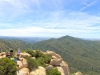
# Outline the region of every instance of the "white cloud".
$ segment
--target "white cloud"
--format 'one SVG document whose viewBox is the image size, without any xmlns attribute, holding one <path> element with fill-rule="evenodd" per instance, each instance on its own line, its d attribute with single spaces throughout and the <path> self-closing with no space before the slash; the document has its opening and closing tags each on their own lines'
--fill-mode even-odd
<svg viewBox="0 0 100 75">
<path fill-rule="evenodd" d="M 78 30 L 77 27 L 79 26 L 77 26 L 73 28 L 69 27 L 70 28 L 58 29 L 53 29 L 41 27 L 36 27 L 32 26 L 34 27 L 18 28 L 20 29 L 15 28 L 17 29 L 12 29 L 0 30 L 1 34 L 0 32 L 0 35 L 7 36 L 27 36 L 31 37 L 29 36 L 40 37 L 60 37 L 65 35 L 69 35 L 76 36 L 77 34 L 78 37 L 82 37 L 79 35 L 83 35 L 82 36 L 84 35 L 84 38 L 86 35 L 89 35 L 95 32 L 100 32 L 100 29 L 98 28 L 98 31 L 93 31 L 96 30 L 97 29 L 95 26 L 95 29 L 92 27 L 86 27 L 86 26 L 82 28 L 81 25 Z M 90 37 L 92 36 L 88 36 L 86 37 Z M 68 26 L 63 26 L 66 27 Z"/>
<path fill-rule="evenodd" d="M 52 29 L 54 29 L 58 24 L 57 22 L 53 27 L 52 25 Z"/>
<path fill-rule="evenodd" d="M 80 11 L 84 10 L 92 5 L 98 1 L 95 1 L 91 2 L 91 3 L 86 5 L 86 6 L 81 8 L 79 11 Z"/>
<path fill-rule="evenodd" d="M 61 0 L 51 1 L 48 2 L 54 2 L 51 5 L 46 1 L 47 2 L 43 2 L 43 4 L 48 5 L 49 8 L 49 5 L 52 6 L 50 9 L 53 7 L 52 5 L 54 5 L 55 8 L 57 8 L 59 9 L 57 9 L 53 11 L 48 11 L 44 8 L 44 11 L 42 10 L 43 8 L 41 7 L 42 3 L 40 2 L 45 1 L 45 0 L 32 0 L 30 1 L 34 3 L 31 3 L 26 0 L 3 0 L 5 1 L 6 1 L 6 5 L 5 3 L 2 4 L 3 1 L 1 0 L 0 10 L 3 10 L 0 12 L 0 16 L 1 18 L 3 14 L 4 19 L 0 19 L 0 28 L 2 28 L 2 30 L 0 30 L 0 35 L 11 36 L 48 36 L 56 37 L 64 35 L 69 35 L 82 37 L 80 35 L 84 36 L 91 35 L 95 33 L 99 35 L 100 30 L 100 26 L 96 27 L 95 25 L 100 24 L 100 17 L 98 16 L 90 15 L 86 13 L 83 13 L 82 10 L 84 10 L 89 7 L 95 3 L 97 2 L 95 1 L 93 2 L 80 9 L 80 11 L 73 11 L 69 12 L 66 10 L 60 10 L 58 7 L 59 7 Z M 6 28 L 8 29 L 3 29 L 3 27 Z M 32 12 L 30 15 L 30 11 Z M 10 8 L 9 9 L 9 10 L 6 9 Z M 4 9 L 1 8 L 3 7 Z M 19 19 L 22 18 L 21 20 Z M 11 22 L 8 21 L 10 20 Z M 57 1 L 57 5 L 56 3 Z M 31 7 L 32 5 L 32 9 Z M 35 5 L 35 9 L 34 7 Z M 10 12 L 10 16 L 9 14 Z M 5 12 L 6 11 L 8 12 Z M 7 15 L 9 16 L 6 16 Z M 1 26 L 2 25 L 4 26 Z"/>
<path fill-rule="evenodd" d="M 100 24 L 100 17 L 91 15 L 85 13 L 79 12 L 68 13 L 68 15 L 64 14 L 64 12 L 60 13 L 60 15 L 56 15 L 56 17 L 52 17 L 55 15 L 50 15 L 48 18 L 50 19 L 46 19 L 46 22 L 44 18 L 43 23 L 42 21 L 40 22 L 34 22 L 34 24 L 32 20 L 32 23 L 29 23 L 29 22 L 26 24 L 21 23 L 21 27 L 23 24 L 23 27 L 19 28 L 20 27 L 20 22 L 18 27 L 18 28 L 14 27 L 16 28 L 13 28 L 14 26 L 9 29 L 4 30 L 0 30 L 1 34 L 0 32 L 0 35 L 11 36 L 44 36 L 44 37 L 48 35 L 48 36 L 53 37 L 59 37 L 64 35 L 68 35 L 82 37 L 92 37 L 92 33 L 93 35 L 96 34 L 97 36 L 97 33 L 99 38 L 100 28 L 100 26 L 96 27 L 97 24 Z M 51 14 L 55 13 L 57 12 L 53 12 Z M 69 17 L 65 17 L 67 16 L 69 15 Z M 9 25 L 11 26 L 10 23 Z M 5 25 L 7 25 L 6 23 Z"/>
</svg>

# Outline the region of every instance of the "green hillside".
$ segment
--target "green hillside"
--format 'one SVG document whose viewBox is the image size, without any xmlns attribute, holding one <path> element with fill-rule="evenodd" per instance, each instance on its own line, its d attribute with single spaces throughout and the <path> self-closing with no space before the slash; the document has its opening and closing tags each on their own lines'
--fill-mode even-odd
<svg viewBox="0 0 100 75">
<path fill-rule="evenodd" d="M 7 41 L 0 39 L 0 50 L 5 51 L 11 49 L 15 50 L 19 48 L 22 50 L 33 48 L 30 46 L 32 45 L 19 40 L 8 40 L 10 41 L 5 40 Z"/>
<path fill-rule="evenodd" d="M 71 71 L 71 73 L 73 73 L 79 70 L 80 71 L 84 73 L 84 75 L 100 75 L 100 41 L 95 41 L 85 40 L 69 36 L 65 36 L 57 39 L 51 39 L 46 41 L 42 41 L 34 44 L 34 49 L 38 49 L 40 50 L 42 49 L 43 51 L 50 50 L 54 51 L 62 56 L 64 60 L 68 63 Z M 88 74 L 85 74 L 86 73 Z"/>
<path fill-rule="evenodd" d="M 17 37 L 5 36 L 0 36 L 0 39 L 7 41 L 19 40 L 27 43 L 32 43 L 30 44 L 35 43 L 43 40 L 47 40 L 51 38 L 47 38 L 43 37 L 45 38 L 41 37 Z"/>
<path fill-rule="evenodd" d="M 32 49 L 46 51 L 46 50 L 50 50 L 54 51 L 62 56 L 63 58 L 68 64 L 70 68 L 71 73 L 73 73 L 77 71 L 81 71 L 81 72 L 85 74 L 83 75 L 100 75 L 100 41 L 95 41 L 85 40 L 69 36 L 65 36 L 57 39 L 52 39 L 44 41 L 38 42 L 32 45 L 32 42 L 31 44 L 29 43 L 24 42 L 20 40 L 14 39 L 16 40 L 4 40 L 0 39 L 0 50 L 5 50 L 3 51 L 11 49 L 16 50 L 19 48 L 22 50 Z"/>
</svg>

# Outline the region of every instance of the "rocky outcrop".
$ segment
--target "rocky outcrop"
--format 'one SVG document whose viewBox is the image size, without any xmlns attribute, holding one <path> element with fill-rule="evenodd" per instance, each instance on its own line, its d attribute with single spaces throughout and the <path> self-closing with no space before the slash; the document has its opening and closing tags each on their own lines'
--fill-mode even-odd
<svg viewBox="0 0 100 75">
<path fill-rule="evenodd" d="M 54 68 L 53 65 L 48 64 L 46 65 L 47 67 L 45 68 L 50 69 Z"/>
<path fill-rule="evenodd" d="M 23 68 L 24 68 L 28 67 L 27 60 L 24 58 L 19 58 L 21 59 L 17 61 L 17 64 L 19 68 L 19 70 Z"/>
<path fill-rule="evenodd" d="M 61 59 L 54 57 L 56 58 L 52 58 L 50 62 L 51 65 L 55 66 L 59 66 L 62 61 L 62 58 L 59 58 Z"/>
<path fill-rule="evenodd" d="M 63 71 L 62 67 L 57 67 L 58 71 L 62 74 L 60 75 L 65 75 L 64 70 Z"/>
<path fill-rule="evenodd" d="M 50 62 L 51 65 L 56 66 L 61 65 L 59 64 L 63 61 L 62 60 L 61 56 L 52 51 L 47 51 L 46 54 L 48 54 L 52 56 L 52 58 Z"/>
<path fill-rule="evenodd" d="M 25 52 L 19 54 L 21 55 L 19 56 L 24 57 L 28 57 L 26 56 L 31 57 L 31 55 Z"/>
<path fill-rule="evenodd" d="M 5 58 L 6 57 L 6 53 L 5 52 L 1 52 L 3 53 L 0 53 L 0 58 Z"/>
<path fill-rule="evenodd" d="M 60 63 L 60 66 L 63 70 L 65 75 L 69 75 L 69 68 L 67 63 L 63 61 Z"/>
<path fill-rule="evenodd" d="M 17 75 L 29 75 L 29 69 L 27 68 L 23 68 L 17 71 Z"/>
<path fill-rule="evenodd" d="M 70 75 L 69 72 L 68 64 L 65 62 L 63 60 L 60 55 L 55 53 L 56 52 L 50 51 L 46 51 L 48 52 L 42 52 L 42 53 L 51 55 L 52 57 L 51 61 L 49 62 L 51 63 L 46 64 L 46 67 L 38 66 L 38 68 L 33 70 L 33 71 L 30 72 L 29 68 L 28 70 L 28 64 L 26 59 L 25 59 L 27 56 L 32 58 L 33 59 L 38 59 L 34 57 L 31 57 L 31 55 L 25 52 L 21 53 L 20 54 L 19 59 L 18 57 L 19 61 L 18 59 L 16 63 L 17 63 L 16 67 L 17 65 L 17 75 L 46 75 L 46 69 L 48 68 L 49 69 L 53 68 L 57 68 L 58 70 L 61 74 L 62 75 Z M 2 58 L 6 57 L 6 53 L 5 52 L 1 52 L 3 53 L 0 53 L 0 58 Z M 74 74 L 76 75 L 83 75 L 79 72 L 77 73 Z M 14 60 L 14 58 L 11 58 L 11 60 Z"/>
<path fill-rule="evenodd" d="M 50 51 L 46 51 L 46 54 L 48 54 L 52 56 L 55 56 L 57 58 L 61 58 L 61 56 L 60 55 L 55 53 L 56 52 Z"/>
<path fill-rule="evenodd" d="M 61 75 L 70 75 L 69 70 L 68 64 L 62 60 L 61 56 L 60 55 L 55 53 L 56 52 L 51 51 L 47 51 L 46 54 L 48 54 L 52 56 L 52 58 L 50 62 L 50 66 L 51 65 L 57 68 L 60 73 L 61 71 Z"/>
<path fill-rule="evenodd" d="M 33 71 L 31 71 L 29 75 L 46 75 L 46 69 L 44 67 L 40 66 L 38 68 Z"/>
</svg>

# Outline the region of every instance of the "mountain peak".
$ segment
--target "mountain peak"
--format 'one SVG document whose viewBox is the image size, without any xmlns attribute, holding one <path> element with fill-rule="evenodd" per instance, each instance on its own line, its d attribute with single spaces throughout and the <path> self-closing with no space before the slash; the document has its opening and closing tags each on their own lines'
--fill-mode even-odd
<svg viewBox="0 0 100 75">
<path fill-rule="evenodd" d="M 77 37 L 73 37 L 71 36 L 67 35 L 60 38 L 75 38 Z"/>
<path fill-rule="evenodd" d="M 14 66 L 18 67 L 16 69 L 18 69 L 17 74 L 18 75 L 69 75 L 69 69 L 68 64 L 64 61 L 63 61 L 62 57 L 58 54 L 52 51 L 48 51 L 44 52 L 40 50 L 28 50 L 24 52 L 21 52 L 19 56 L 16 56 L 9 58 L 7 57 L 5 52 L 1 52 L 0 55 L 0 60 L 1 58 L 6 60 L 7 59 L 12 62 L 15 63 L 15 62 L 17 63 L 13 65 L 12 63 L 12 65 L 10 64 L 10 66 Z M 18 52 L 13 52 L 15 53 L 11 53 L 16 55 L 17 53 Z M 11 71 L 6 70 L 9 72 L 6 72 L 11 74 Z M 14 69 L 14 75 L 15 75 L 16 71 L 15 73 L 16 70 Z M 6 61 L 4 61 L 4 62 L 1 63 L 4 64 L 2 63 L 6 64 Z M 4 66 L 5 65 L 0 65 L 0 67 Z M 6 69 L 8 67 L 5 67 L 5 71 Z M 9 64 L 7 64 L 8 65 L 9 67 Z"/>
<path fill-rule="evenodd" d="M 64 36 L 60 38 L 57 39 L 60 40 L 72 40 L 73 41 L 82 40 L 82 39 L 74 37 L 67 35 L 65 36 Z"/>
</svg>

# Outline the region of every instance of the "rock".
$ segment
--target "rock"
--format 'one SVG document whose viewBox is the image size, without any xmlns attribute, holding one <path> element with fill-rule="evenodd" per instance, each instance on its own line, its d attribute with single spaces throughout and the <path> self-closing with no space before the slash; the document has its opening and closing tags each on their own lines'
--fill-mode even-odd
<svg viewBox="0 0 100 75">
<path fill-rule="evenodd" d="M 52 59 L 57 59 L 57 57 L 53 56 L 52 55 Z"/>
<path fill-rule="evenodd" d="M 51 65 L 55 66 L 59 66 L 62 61 L 62 58 L 58 59 L 60 58 L 57 59 L 56 57 L 55 59 L 51 59 L 50 64 Z"/>
<path fill-rule="evenodd" d="M 74 73 L 74 75 L 84 75 L 82 73 L 78 71 L 79 72 Z"/>
<path fill-rule="evenodd" d="M 71 75 L 69 73 L 69 69 L 68 64 L 63 61 L 60 55 L 55 53 L 56 52 L 51 51 L 47 51 L 46 54 L 48 54 L 52 56 L 52 58 L 50 62 L 50 65 L 56 66 L 59 72 L 61 72 L 61 75 Z"/>
<path fill-rule="evenodd" d="M 5 55 L 1 56 L 0 57 L 1 58 L 5 58 L 7 56 Z"/>
<path fill-rule="evenodd" d="M 70 75 L 69 70 L 68 64 L 66 62 L 62 61 L 60 64 L 60 66 L 63 70 L 65 75 Z"/>
<path fill-rule="evenodd" d="M 1 52 L 0 55 L 1 57 L 2 54 L 6 55 L 6 53 L 5 52 Z"/>
<path fill-rule="evenodd" d="M 46 75 L 46 69 L 43 67 L 39 66 L 38 69 L 33 70 L 35 71 L 31 71 L 29 75 Z"/>
<path fill-rule="evenodd" d="M 50 69 L 54 67 L 51 65 L 47 65 L 46 69 L 47 68 Z"/>
<path fill-rule="evenodd" d="M 6 57 L 6 53 L 5 52 L 1 52 L 3 53 L 0 53 L 0 58 L 5 58 Z"/>
<path fill-rule="evenodd" d="M 62 74 L 60 75 L 66 75 L 64 73 L 64 69 L 63 71 L 62 67 L 57 67 L 58 71 Z"/>
<path fill-rule="evenodd" d="M 61 56 L 60 55 L 55 53 L 56 52 L 50 51 L 46 51 L 46 54 L 48 54 L 52 56 L 55 56 L 57 58 L 61 58 Z"/>
<path fill-rule="evenodd" d="M 31 57 L 31 55 L 25 52 L 19 54 L 21 55 L 19 56 L 24 57 L 28 57 L 26 56 Z"/>
<path fill-rule="evenodd" d="M 17 60 L 17 65 L 19 66 L 19 70 L 20 69 L 27 67 L 28 67 L 27 60 L 24 58 L 20 58 L 20 60 Z"/>
<path fill-rule="evenodd" d="M 37 59 L 34 57 L 32 57 L 32 59 Z"/>
<path fill-rule="evenodd" d="M 56 66 L 61 65 L 59 64 L 63 61 L 62 60 L 61 56 L 52 51 L 47 51 L 46 54 L 48 54 L 52 56 L 52 58 L 50 62 L 50 65 Z"/>
<path fill-rule="evenodd" d="M 27 68 L 23 68 L 17 71 L 17 75 L 29 75 L 29 69 Z"/>
</svg>

